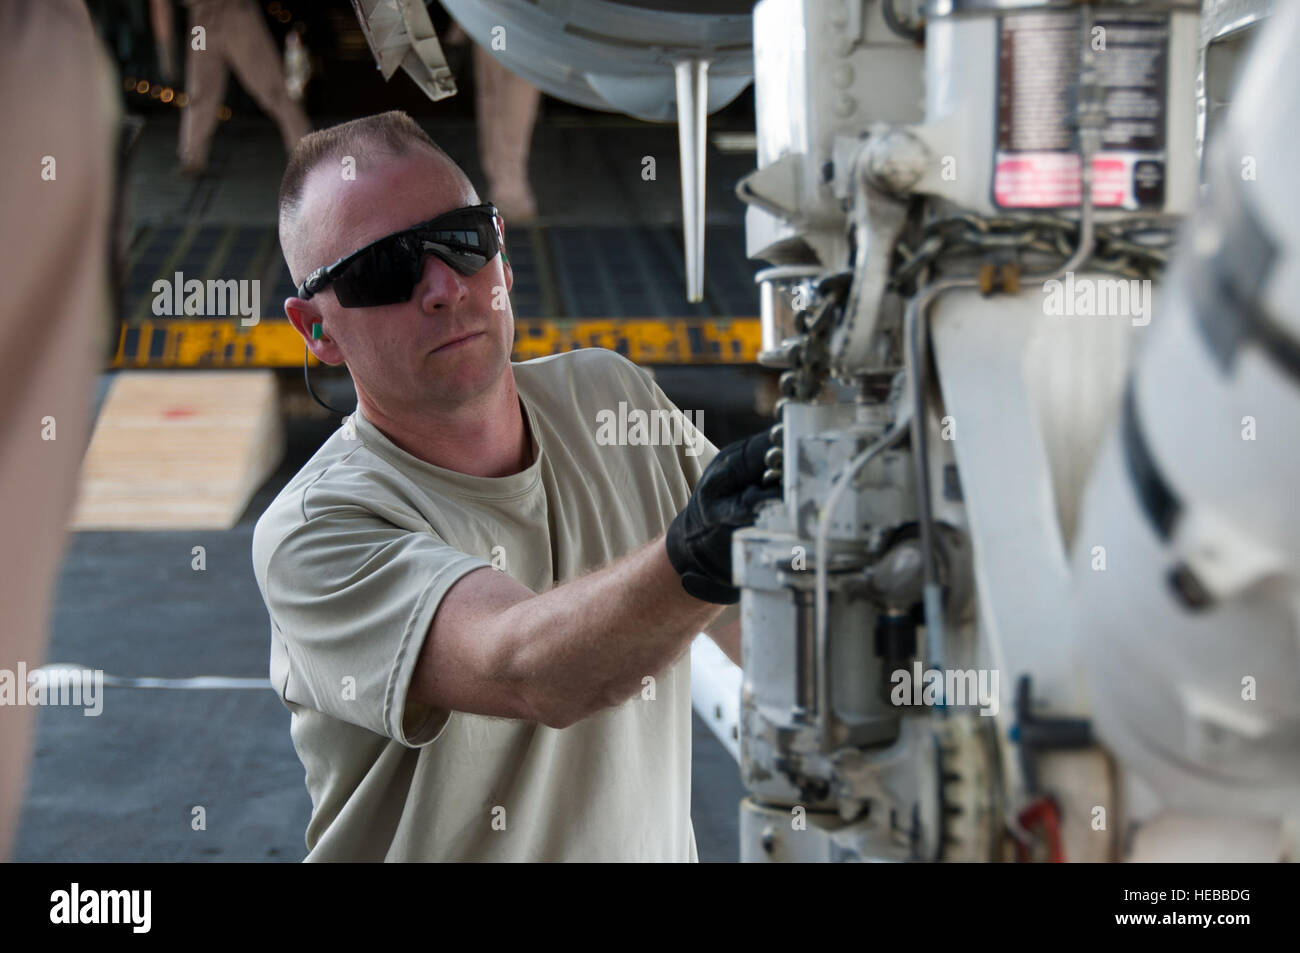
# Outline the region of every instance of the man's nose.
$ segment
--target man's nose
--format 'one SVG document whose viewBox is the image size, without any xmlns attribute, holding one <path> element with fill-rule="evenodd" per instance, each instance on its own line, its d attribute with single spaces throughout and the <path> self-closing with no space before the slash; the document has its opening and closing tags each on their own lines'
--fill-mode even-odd
<svg viewBox="0 0 1300 953">
<path fill-rule="evenodd" d="M 420 281 L 416 289 L 416 296 L 423 310 L 431 313 L 439 309 L 458 304 L 468 293 L 468 286 L 464 277 L 435 254 L 427 254 L 424 259 Z"/>
</svg>

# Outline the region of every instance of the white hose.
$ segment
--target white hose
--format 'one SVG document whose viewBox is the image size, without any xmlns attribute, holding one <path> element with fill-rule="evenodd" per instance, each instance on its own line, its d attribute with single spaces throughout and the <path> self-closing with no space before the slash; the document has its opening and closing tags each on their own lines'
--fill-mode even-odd
<svg viewBox="0 0 1300 953">
<path fill-rule="evenodd" d="M 815 545 L 815 596 L 817 732 L 819 743 L 824 745 L 829 717 L 829 694 L 828 687 L 829 669 L 828 646 L 826 633 L 828 612 L 827 543 L 830 521 L 839 499 L 861 469 L 881 452 L 894 444 L 908 432 L 908 415 L 904 414 L 886 433 L 847 463 L 833 479 L 832 488 L 819 515 Z"/>
</svg>

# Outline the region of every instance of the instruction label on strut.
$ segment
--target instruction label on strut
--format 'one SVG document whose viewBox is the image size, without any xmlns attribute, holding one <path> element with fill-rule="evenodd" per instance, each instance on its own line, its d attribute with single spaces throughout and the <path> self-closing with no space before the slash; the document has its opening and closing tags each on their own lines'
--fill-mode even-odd
<svg viewBox="0 0 1300 953">
<path fill-rule="evenodd" d="M 1059 208 L 1077 206 L 1081 198 L 1080 159 L 1074 130 L 1074 112 L 1082 42 L 1093 46 L 1106 116 L 1100 151 L 1093 156 L 1093 205 L 1129 209 L 1158 208 L 1163 205 L 1166 173 L 1166 113 L 1169 24 L 1168 16 L 1131 14 L 1097 17 L 1091 35 L 1082 37 L 1078 12 L 1065 11 L 1006 15 L 999 20 L 997 138 L 993 187 L 993 204 L 1003 208 Z"/>
</svg>

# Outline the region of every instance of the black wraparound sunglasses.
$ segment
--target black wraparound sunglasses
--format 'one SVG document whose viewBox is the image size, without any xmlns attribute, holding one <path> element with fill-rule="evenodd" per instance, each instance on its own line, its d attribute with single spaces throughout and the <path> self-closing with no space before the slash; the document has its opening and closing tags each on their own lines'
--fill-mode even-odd
<svg viewBox="0 0 1300 953">
<path fill-rule="evenodd" d="M 426 256 L 435 255 L 463 276 L 471 276 L 484 268 L 500 250 L 503 241 L 496 207 L 490 203 L 451 210 L 431 220 L 381 238 L 310 274 L 298 288 L 298 297 L 308 299 L 332 286 L 341 307 L 348 308 L 374 307 L 409 301 L 421 277 Z"/>
</svg>

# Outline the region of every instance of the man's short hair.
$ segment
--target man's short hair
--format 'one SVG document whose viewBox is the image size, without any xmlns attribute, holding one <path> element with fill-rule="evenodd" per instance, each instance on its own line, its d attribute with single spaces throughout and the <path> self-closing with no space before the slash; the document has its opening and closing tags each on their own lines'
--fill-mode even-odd
<svg viewBox="0 0 1300 953">
<path fill-rule="evenodd" d="M 360 169 L 376 158 L 389 158 L 424 151 L 443 159 L 468 183 L 469 179 L 459 165 L 404 111 L 393 110 L 347 122 L 310 133 L 299 141 L 291 154 L 280 186 L 278 206 L 279 235 L 282 248 L 288 254 L 288 232 L 300 212 L 306 180 L 312 171 L 326 162 L 339 162 L 350 155 Z M 304 277 L 294 275 L 295 283 Z"/>
</svg>

